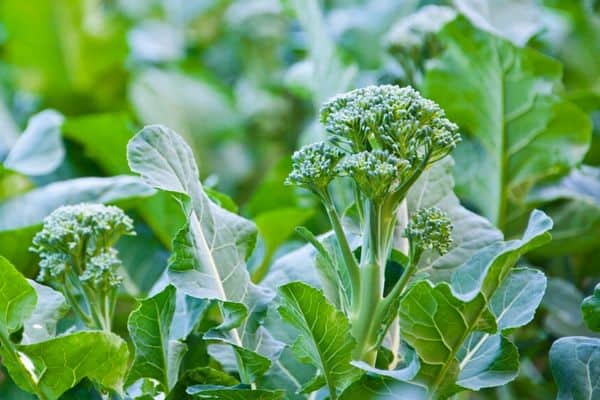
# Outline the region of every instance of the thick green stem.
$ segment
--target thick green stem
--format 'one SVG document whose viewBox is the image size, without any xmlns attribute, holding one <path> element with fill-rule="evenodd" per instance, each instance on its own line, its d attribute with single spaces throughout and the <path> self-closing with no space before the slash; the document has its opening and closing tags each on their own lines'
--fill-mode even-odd
<svg viewBox="0 0 600 400">
<path fill-rule="evenodd" d="M 372 331 L 373 315 L 381 299 L 382 286 L 381 288 L 381 266 L 377 264 L 366 264 L 361 269 L 361 280 L 360 307 L 358 313 L 353 321 L 352 326 L 353 335 L 357 342 L 353 356 L 355 359 L 362 360 L 373 366 L 377 355 L 377 350 L 376 343 L 372 343 L 370 339 L 370 332 Z"/>
</svg>

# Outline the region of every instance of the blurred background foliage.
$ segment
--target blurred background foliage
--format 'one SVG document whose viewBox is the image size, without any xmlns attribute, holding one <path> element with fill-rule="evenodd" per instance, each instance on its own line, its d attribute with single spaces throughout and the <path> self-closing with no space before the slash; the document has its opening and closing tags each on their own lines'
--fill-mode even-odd
<svg viewBox="0 0 600 400">
<path fill-rule="evenodd" d="M 554 338 L 570 335 L 594 336 L 583 325 L 578 306 L 600 277 L 600 2 L 593 0 L 459 0 L 437 1 L 413 0 L 185 0 L 1 0 L 0 5 L 0 161 L 0 251 L 30 277 L 35 275 L 36 261 L 27 248 L 42 219 L 59 205 L 91 201 L 114 203 L 126 208 L 135 219 L 138 235 L 119 242 L 128 274 L 123 295 L 121 329 L 133 304 L 129 299 L 145 295 L 160 277 L 169 254 L 170 239 L 182 222 L 171 198 L 154 193 L 129 174 L 125 149 L 128 140 L 144 125 L 158 123 L 174 128 L 192 144 L 206 186 L 217 203 L 255 219 L 260 233 L 259 245 L 250 262 L 255 271 L 265 271 L 283 250 L 299 246 L 293 228 L 304 223 L 317 233 L 328 229 L 312 197 L 282 184 L 290 167 L 289 154 L 300 145 L 324 137 L 316 115 L 322 102 L 336 93 L 373 83 L 411 84 L 442 105 L 461 128 L 465 140 L 454 153 L 456 190 L 463 204 L 491 220 L 508 237 L 523 228 L 524 218 L 534 206 L 545 210 L 555 219 L 554 241 L 525 261 L 541 268 L 551 277 L 541 313 L 516 338 L 523 360 L 520 378 L 507 387 L 461 397 L 549 399 L 556 392 L 547 363 L 547 351 Z M 4 376 L 0 379 L 0 398 L 24 398 Z"/>
</svg>

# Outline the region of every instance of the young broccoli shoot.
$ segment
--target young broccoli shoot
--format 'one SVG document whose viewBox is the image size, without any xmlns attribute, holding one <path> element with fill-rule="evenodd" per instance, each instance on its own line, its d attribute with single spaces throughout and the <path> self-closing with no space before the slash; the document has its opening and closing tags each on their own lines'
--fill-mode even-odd
<svg viewBox="0 0 600 400">
<path fill-rule="evenodd" d="M 452 230 L 452 225 L 450 220 L 445 213 L 438 208 L 434 207 L 430 208 L 421 209 L 412 216 L 410 221 L 403 234 L 409 239 L 412 254 L 419 254 L 425 250 L 429 250 L 433 249 L 442 255 L 447 253 L 452 244 L 451 232 Z"/>
<path fill-rule="evenodd" d="M 40 269 L 38 280 L 52 284 L 60 289 L 83 320 L 91 327 L 109 330 L 116 297 L 116 291 L 122 280 L 118 272 L 121 265 L 117 250 L 112 247 L 122 235 L 134 235 L 133 220 L 117 207 L 98 204 L 80 204 L 60 207 L 44 219 L 42 230 L 35 235 L 31 248 L 40 258 Z M 78 295 L 82 297 L 86 310 L 81 307 L 77 299 Z"/>
<path fill-rule="evenodd" d="M 328 140 L 303 147 L 293 155 L 293 169 L 285 183 L 306 187 L 319 196 L 327 212 L 343 258 L 342 275 L 348 277 L 351 283 L 352 299 L 347 311 L 352 317 L 353 334 L 358 343 L 355 357 L 373 364 L 382 325 L 390 324 L 389 316 L 414 272 L 421 254 L 426 250 L 434 250 L 442 254 L 448 251 L 451 245 L 451 223 L 444 213 L 435 208 L 420 210 L 413 215 L 405 231 L 408 242 L 408 264 L 391 292 L 384 296 L 384 271 L 393 246 L 399 211 L 410 188 L 427 168 L 447 155 L 460 141 L 457 125 L 447 119 L 443 110 L 434 102 L 423 97 L 414 88 L 382 85 L 357 89 L 337 96 L 325 103 L 321 110 L 321 121 L 329 135 Z M 351 182 L 354 195 L 354 206 L 362 234 L 362 242 L 359 261 L 354 255 L 337 212 L 335 200 L 329 191 L 330 182 L 338 178 Z M 353 204 L 343 204 L 344 209 Z"/>
</svg>

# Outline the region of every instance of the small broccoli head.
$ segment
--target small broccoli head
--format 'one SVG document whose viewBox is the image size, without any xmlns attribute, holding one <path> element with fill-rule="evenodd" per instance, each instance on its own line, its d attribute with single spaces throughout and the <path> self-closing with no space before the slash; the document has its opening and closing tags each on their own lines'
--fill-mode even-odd
<svg viewBox="0 0 600 400">
<path fill-rule="evenodd" d="M 321 120 L 328 132 L 334 137 L 333 141 L 343 147 L 349 147 L 351 151 L 358 152 L 377 148 L 387 150 L 398 158 L 407 160 L 413 165 L 422 162 L 428 163 L 436 161 L 448 154 L 456 145 L 460 139 L 457 126 L 446 118 L 443 110 L 433 101 L 423 98 L 417 91 L 410 87 L 400 87 L 392 85 L 382 85 L 380 86 L 369 86 L 336 96 L 325 104 L 321 111 Z"/>
<path fill-rule="evenodd" d="M 452 240 L 451 236 L 452 226 L 451 221 L 445 213 L 436 207 L 421 209 L 412 216 L 403 234 L 409 239 L 410 245 L 418 251 L 433 249 L 442 255 L 446 253 L 452 244 Z"/>
<path fill-rule="evenodd" d="M 371 151 L 364 151 L 350 155 L 345 158 L 338 164 L 337 169 L 339 175 L 351 177 L 355 182 L 361 192 L 368 198 L 375 200 L 381 200 L 388 194 L 394 192 L 405 178 L 407 172 L 410 168 L 410 164 L 407 160 L 403 160 L 391 154 L 386 150 L 373 150 Z"/>
<path fill-rule="evenodd" d="M 293 169 L 286 180 L 286 184 L 302 186 L 306 187 L 318 193 L 326 190 L 327 186 L 336 176 L 336 167 L 338 163 L 344 155 L 344 152 L 326 142 L 317 142 L 303 147 L 294 153 L 292 157 Z"/>
<path fill-rule="evenodd" d="M 112 247 L 121 235 L 134 235 L 133 222 L 119 207 L 97 204 L 78 204 L 80 205 L 64 206 L 57 209 L 44 219 L 42 230 L 35 235 L 31 249 L 40 256 L 40 273 L 38 279 L 44 281 L 48 281 L 52 279 L 64 280 L 65 274 L 72 270 L 78 275 L 82 281 L 90 281 L 96 286 L 116 286 L 120 280 L 116 272 L 120 264 L 117 252 Z"/>
</svg>

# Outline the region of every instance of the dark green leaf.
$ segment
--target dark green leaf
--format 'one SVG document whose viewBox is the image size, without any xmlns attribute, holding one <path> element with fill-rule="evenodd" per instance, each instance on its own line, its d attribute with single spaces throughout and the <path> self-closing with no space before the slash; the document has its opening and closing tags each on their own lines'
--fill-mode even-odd
<svg viewBox="0 0 600 400">
<path fill-rule="evenodd" d="M 550 351 L 550 360 L 553 374 L 559 389 L 557 400 L 585 400 L 598 398 L 600 395 L 600 339 L 596 338 L 578 337 L 565 337 L 554 342 Z"/>
</svg>

